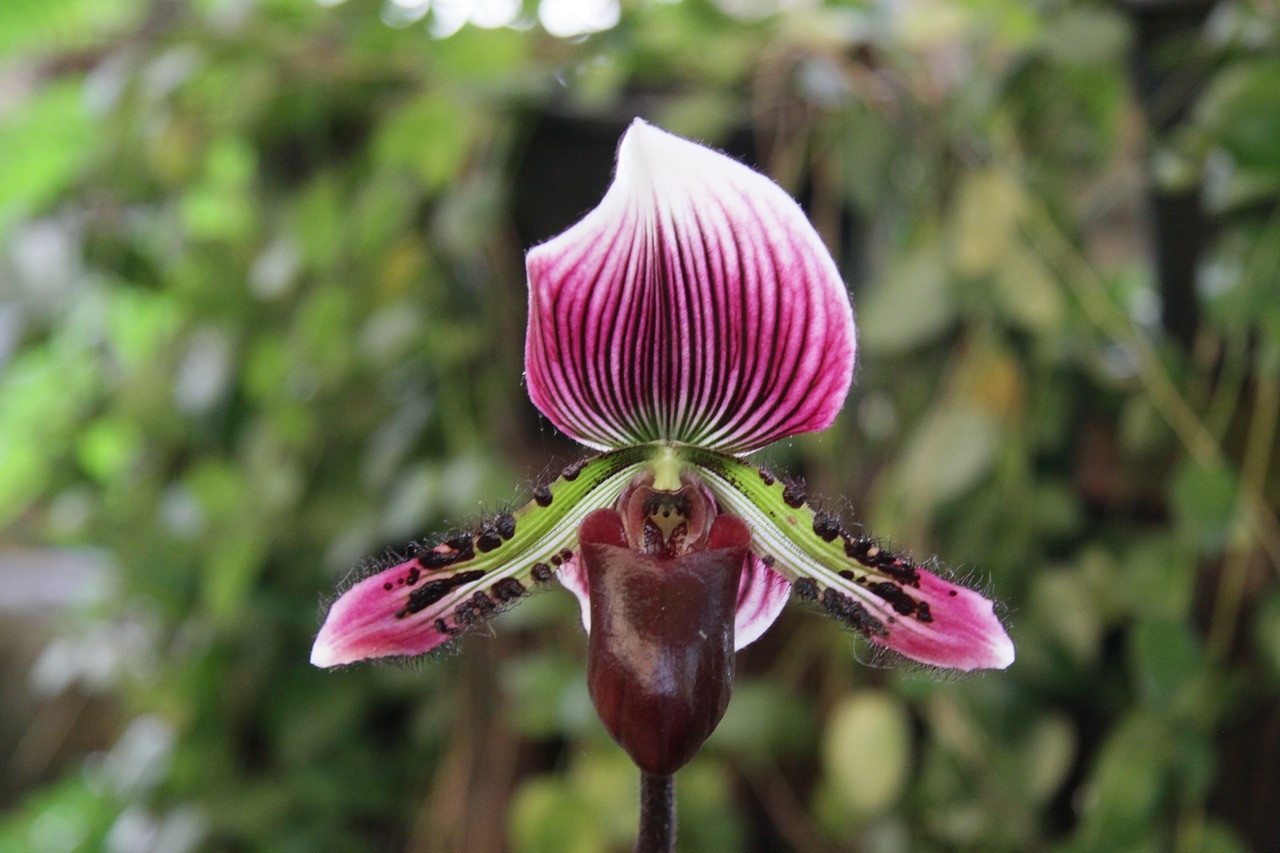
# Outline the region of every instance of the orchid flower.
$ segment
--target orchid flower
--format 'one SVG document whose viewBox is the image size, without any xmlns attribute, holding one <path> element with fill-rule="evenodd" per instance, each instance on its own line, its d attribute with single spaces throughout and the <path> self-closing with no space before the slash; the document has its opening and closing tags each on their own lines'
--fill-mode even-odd
<svg viewBox="0 0 1280 853">
<path fill-rule="evenodd" d="M 796 203 L 772 181 L 725 156 L 636 120 L 620 142 L 615 179 L 600 205 L 568 230 L 527 252 L 529 310 L 525 373 L 532 403 L 561 431 L 598 452 L 534 489 L 527 507 L 491 517 L 474 530 L 441 539 L 351 585 L 333 604 L 313 647 L 311 663 L 325 668 L 370 658 L 421 655 L 466 633 L 554 577 L 577 596 L 589 638 L 588 683 L 601 719 L 645 773 L 670 774 L 696 752 L 725 711 L 732 682 L 733 653 L 762 636 L 790 597 L 809 602 L 879 646 L 924 664 L 966 671 L 1010 665 L 1013 646 L 988 600 L 851 531 L 808 501 L 802 487 L 746 460 L 748 454 L 786 437 L 829 427 L 842 406 L 854 374 L 855 328 L 850 299 L 832 258 Z"/>
</svg>

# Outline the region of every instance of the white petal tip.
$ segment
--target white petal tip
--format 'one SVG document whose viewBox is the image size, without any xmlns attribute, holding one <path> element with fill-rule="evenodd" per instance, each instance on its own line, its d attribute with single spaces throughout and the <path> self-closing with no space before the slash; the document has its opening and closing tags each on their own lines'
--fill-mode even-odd
<svg viewBox="0 0 1280 853">
<path fill-rule="evenodd" d="M 318 638 L 311 652 L 310 663 L 314 666 L 320 668 L 329 668 L 340 665 L 348 661 L 341 660 L 334 647 L 322 638 Z"/>
<path fill-rule="evenodd" d="M 1006 633 L 992 648 L 990 661 L 986 668 L 1003 670 L 1008 668 L 1015 660 L 1015 649 L 1012 641 Z"/>
</svg>

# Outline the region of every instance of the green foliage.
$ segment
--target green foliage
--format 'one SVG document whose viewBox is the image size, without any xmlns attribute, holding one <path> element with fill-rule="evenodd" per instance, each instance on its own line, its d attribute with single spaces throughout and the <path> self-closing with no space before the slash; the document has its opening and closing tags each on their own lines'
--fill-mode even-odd
<svg viewBox="0 0 1280 853">
<path fill-rule="evenodd" d="M 166 838 L 169 850 L 627 850 L 634 835 L 636 776 L 590 712 L 576 609 L 562 592 L 536 596 L 454 658 L 320 673 L 306 663 L 320 599 L 361 559 L 515 501 L 511 487 L 575 452 L 537 421 L 520 384 L 525 299 L 520 210 L 551 216 L 590 164 L 527 160 L 548 124 L 613 151 L 613 121 L 638 114 L 720 145 L 751 138 L 754 159 L 801 199 L 847 273 L 858 311 L 862 347 L 859 380 L 837 427 L 770 451 L 869 530 L 923 557 L 935 551 L 1006 604 L 1019 659 L 1009 671 L 954 681 L 905 669 L 865 669 L 847 635 L 813 613 L 791 613 L 740 658 L 738 688 L 722 726 L 679 782 L 682 850 L 1244 851 L 1261 836 L 1241 804 L 1280 798 L 1274 767 L 1251 772 L 1250 727 L 1280 702 L 1276 412 L 1280 407 L 1280 71 L 1280 32 L 1262 8 L 1225 7 L 1173 57 L 1204 75 L 1185 120 L 1160 135 L 1134 98 L 1125 61 L 1134 36 L 1123 14 L 1095 3 L 998 0 L 802 4 L 776 15 L 764 4 L 699 1 L 628 3 L 616 28 L 562 41 L 537 28 L 464 26 L 446 38 L 372 0 L 208 0 L 168 3 L 8 0 L 0 12 L 0 548 L 96 548 L 118 571 L 114 596 L 59 628 L 73 638 L 111 624 L 146 648 L 110 689 L 127 725 L 101 757 L 72 764 L 0 817 L 0 851 L 130 850 L 127 839 Z M 1148 168 L 1160 188 L 1201 191 L 1215 218 L 1200 281 L 1201 331 L 1189 353 L 1165 340 L 1151 315 L 1158 283 L 1140 213 Z M 556 176 L 556 194 L 526 199 L 529 172 Z"/>
<path fill-rule="evenodd" d="M 845 823 L 881 814 L 893 806 L 904 788 L 911 759 L 911 736 L 906 712 L 894 698 L 878 691 L 862 691 L 847 698 L 833 711 L 827 725 L 822 752 L 825 776 L 832 789 L 830 796 L 840 804 L 840 813 Z M 868 784 L 868 768 L 873 768 L 874 784 Z"/>
</svg>

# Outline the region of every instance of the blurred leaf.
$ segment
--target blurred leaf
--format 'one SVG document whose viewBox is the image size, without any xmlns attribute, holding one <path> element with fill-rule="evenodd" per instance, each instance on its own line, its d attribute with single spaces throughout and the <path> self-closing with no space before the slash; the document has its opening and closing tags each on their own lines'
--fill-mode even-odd
<svg viewBox="0 0 1280 853">
<path fill-rule="evenodd" d="M 970 172 L 961 182 L 954 206 L 950 235 L 954 268 L 962 275 L 975 276 L 990 274 L 1006 262 L 1016 241 L 1025 203 L 1022 187 L 1007 173 L 993 168 Z"/>
<path fill-rule="evenodd" d="M 84 107 L 81 85 L 74 80 L 47 86 L 0 112 L 0 235 L 4 234 L 20 217 L 37 211 L 67 189 L 89 157 L 94 139 L 94 126 Z M 0 19 L 0 32 L 6 32 L 4 25 Z M 15 8 L 5 3 L 4 8 L 11 11 Z"/>
<path fill-rule="evenodd" d="M 355 338 L 355 301 L 358 288 L 349 285 L 318 288 L 305 295 L 293 320 L 294 362 L 296 371 L 303 372 L 321 387 L 330 387 L 345 380 L 356 359 L 356 354 L 350 342 Z"/>
<path fill-rule="evenodd" d="M 336 176 L 329 173 L 321 173 L 314 178 L 295 196 L 291 209 L 293 227 L 290 235 L 299 243 L 305 268 L 327 272 L 339 261 L 345 248 L 345 201 Z"/>
<path fill-rule="evenodd" d="M 1135 535 L 1117 558 L 1099 557 L 1096 577 L 1100 580 L 1118 579 L 1122 596 L 1111 598 L 1119 613 L 1140 613 L 1148 619 L 1185 620 L 1192 604 L 1196 579 L 1196 557 L 1171 535 Z"/>
<path fill-rule="evenodd" d="M 1184 850 L 1188 853 L 1250 853 L 1250 847 L 1228 826 L 1221 822 L 1214 820 L 1207 820 L 1200 828 L 1196 836 L 1187 831 L 1186 835 L 1195 838 L 1195 843 L 1183 845 L 1179 850 Z"/>
<path fill-rule="evenodd" d="M 0 817 L 0 853 L 65 853 L 69 851 L 90 851 L 103 849 L 108 831 L 116 815 L 114 805 L 96 781 L 81 777 L 71 777 L 33 793 L 17 810 Z"/>
<path fill-rule="evenodd" d="M 160 355 L 160 349 L 176 332 L 180 321 L 181 313 L 176 301 L 168 295 L 148 292 L 128 287 L 120 287 L 113 290 L 109 304 L 110 316 L 110 337 L 116 355 L 127 369 L 135 369 L 154 362 Z"/>
<path fill-rule="evenodd" d="M 1127 849 L 1151 830 L 1154 815 L 1166 790 L 1170 743 L 1159 721 L 1135 711 L 1112 730 L 1087 778 L 1079 837 L 1093 848 Z"/>
<path fill-rule="evenodd" d="M 1045 52 L 1058 63 L 1087 67 L 1116 60 L 1121 57 L 1128 42 L 1128 34 L 1125 20 L 1118 12 L 1102 7 L 1077 5 L 1063 8 L 1046 23 L 1043 45 Z"/>
<path fill-rule="evenodd" d="M 949 45 L 965 43 L 971 29 L 979 19 L 974 9 L 937 0 L 926 0 L 920 3 L 905 7 L 894 21 L 900 28 L 898 35 L 907 47 L 923 52 L 944 48 Z"/>
<path fill-rule="evenodd" d="M 503 706 L 515 728 L 528 737 L 546 739 L 566 734 L 576 734 L 571 711 L 567 706 L 574 704 L 571 695 L 586 689 L 581 659 L 546 652 L 534 655 L 524 655 L 505 662 L 501 671 L 501 681 L 509 699 Z"/>
<path fill-rule="evenodd" d="M 1003 347 L 981 346 L 966 353 L 957 370 L 957 383 L 963 390 L 967 403 L 983 411 L 1001 425 L 1015 428 L 1020 425 L 1024 414 L 1026 387 L 1021 366 L 1013 352 Z"/>
<path fill-rule="evenodd" d="M 1142 619 L 1133 629 L 1131 651 L 1135 678 L 1150 707 L 1171 712 L 1186 711 L 1187 702 L 1196 699 L 1194 693 L 1204 689 L 1200 676 L 1207 662 L 1201 643 L 1183 622 Z"/>
<path fill-rule="evenodd" d="M 1237 506 L 1237 478 L 1231 470 L 1221 465 L 1204 466 L 1188 460 L 1180 464 L 1174 475 L 1170 490 L 1172 506 L 1179 525 L 1206 554 L 1216 552 L 1225 547 Z"/>
<path fill-rule="evenodd" d="M 1280 684 L 1280 590 L 1273 589 L 1260 604 L 1254 626 L 1254 647 L 1267 667 L 1274 684 Z"/>
<path fill-rule="evenodd" d="M 40 498 L 49 484 L 55 461 L 71 453 L 69 444 L 85 408 L 98 392 L 99 375 L 91 355 L 80 346 L 46 346 L 27 350 L 14 357 L 0 374 L 0 528 L 5 527 L 28 506 Z"/>
<path fill-rule="evenodd" d="M 813 745 L 817 729 L 811 708 L 796 695 L 770 682 L 758 679 L 740 679 L 735 684 L 731 702 L 725 716 L 708 742 L 708 749 L 724 751 L 751 762 L 760 762 L 762 766 L 772 766 L 770 762 Z"/>
<path fill-rule="evenodd" d="M 839 162 L 844 180 L 844 191 L 860 211 L 873 212 L 888 192 L 889 166 L 896 154 L 900 153 L 894 132 L 877 112 L 855 103 L 841 113 L 832 155 Z"/>
<path fill-rule="evenodd" d="M 713 145 L 726 137 L 728 133 L 741 118 L 740 105 L 734 98 L 713 91 L 693 93 L 673 100 L 665 106 L 659 119 L 660 125 L 671 132 L 693 139 L 704 140 Z"/>
<path fill-rule="evenodd" d="M 135 461 L 143 445 L 143 438 L 136 425 L 129 421 L 111 418 L 100 418 L 87 427 L 81 435 L 77 449 L 81 464 L 92 477 L 105 484 L 117 479 L 125 479 L 129 468 Z"/>
<path fill-rule="evenodd" d="M 236 517 L 244 506 L 244 498 L 247 493 L 241 473 L 231 462 L 210 457 L 202 460 L 188 471 L 184 478 L 185 485 L 200 504 L 205 515 L 221 523 Z"/>
<path fill-rule="evenodd" d="M 508 819 L 509 835 L 514 850 L 565 850 L 604 851 L 630 848 L 638 824 L 639 773 L 622 751 L 611 743 L 601 749 L 578 753 L 563 783 L 540 777 L 523 784 L 518 791 Z M 740 848 L 743 840 L 734 822 L 725 819 L 724 812 L 729 793 L 727 776 L 715 766 L 696 761 L 681 771 L 676 784 L 677 816 L 682 850 L 709 851 Z"/>
<path fill-rule="evenodd" d="M 1037 720 L 1027 732 L 1022 752 L 1026 768 L 1026 794 L 1036 802 L 1046 802 L 1059 791 L 1066 781 L 1076 759 L 1078 746 L 1076 733 L 1070 721 L 1062 715 L 1048 715 Z"/>
<path fill-rule="evenodd" d="M 41 0 L 8 0 L 0 5 L 0 59 L 8 59 L 41 51 L 74 49 L 114 36 L 141 13 L 145 5 L 144 0 L 62 0 L 52 3 Z"/>
<path fill-rule="evenodd" d="M 1078 496 L 1063 484 L 1050 481 L 1043 481 L 1037 485 L 1031 498 L 1030 511 L 1037 529 L 1047 536 L 1065 537 L 1077 533 L 1083 524 L 1084 517 Z"/>
<path fill-rule="evenodd" d="M 241 241 L 257 230 L 258 225 L 250 194 L 250 185 L 256 167 L 254 150 L 245 139 L 229 136 L 216 141 L 207 153 L 202 180 L 185 193 L 182 202 L 183 222 L 195 239 Z"/>
<path fill-rule="evenodd" d="M 1026 249 L 1016 249 L 1008 252 L 996 261 L 998 271 L 994 280 L 994 292 L 1004 310 L 1014 323 L 1032 333 L 1045 336 L 1053 336 L 1061 333 L 1066 310 L 1066 303 L 1060 286 L 1040 259 Z"/>
<path fill-rule="evenodd" d="M 543 777 L 526 781 L 516 790 L 508 817 L 508 838 L 514 853 L 606 853 L 610 849 L 601 826 L 591 819 L 595 816 L 582 808 L 574 791 L 561 780 Z"/>
<path fill-rule="evenodd" d="M 1215 142 L 1223 147 L 1241 168 L 1260 168 L 1274 174 L 1280 170 L 1280 67 L 1270 60 L 1235 63 L 1216 76 L 1199 104 L 1200 118 L 1211 129 Z"/>
<path fill-rule="evenodd" d="M 917 505 L 930 506 L 957 498 L 976 485 L 991 469 L 997 457 L 1003 431 L 995 420 L 986 413 L 969 405 L 951 405 L 934 410 L 910 437 L 902 454 L 902 466 L 898 474 L 898 488 Z"/>
<path fill-rule="evenodd" d="M 718 764 L 696 759 L 679 772 L 676 785 L 678 832 L 678 844 L 682 850 L 714 853 L 718 851 L 743 850 L 748 848 L 748 834 L 736 814 L 734 798 L 734 777 Z M 620 849 L 631 849 L 631 839 L 627 839 Z"/>
<path fill-rule="evenodd" d="M 465 178 L 445 197 L 432 222 L 432 232 L 436 242 L 441 249 L 461 254 L 483 250 L 482 243 L 493 226 L 500 222 L 503 215 L 506 189 L 491 175 L 476 174 Z M 387 289 L 391 292 L 409 292 L 418 285 L 426 262 L 426 254 L 420 241 L 414 240 L 398 247 L 394 266 L 390 257 L 386 269 Z"/>
<path fill-rule="evenodd" d="M 1178 796 L 1184 801 L 1202 801 L 1209 794 L 1219 768 L 1216 756 L 1216 748 L 1211 734 L 1195 723 L 1180 721 L 1170 735 L 1171 768 Z M 1214 684 L 1202 689 L 1198 705 L 1211 706 L 1221 703 Z M 1202 715 L 1204 719 L 1212 719 L 1214 714 L 1207 713 Z"/>
<path fill-rule="evenodd" d="M 1120 440 L 1125 448 L 1135 454 L 1146 455 L 1156 452 L 1167 446 L 1170 434 L 1168 426 L 1148 396 L 1135 397 L 1128 401 L 1121 416 L 1120 427 Z"/>
<path fill-rule="evenodd" d="M 1039 574 L 1033 582 L 1030 596 L 1031 614 L 1040 633 L 1037 642 L 1051 640 L 1058 650 L 1067 653 L 1071 664 L 1077 667 L 1090 667 L 1098 658 L 1103 628 L 1098 610 L 1095 604 L 1092 585 L 1081 570 L 1055 569 Z"/>
<path fill-rule="evenodd" d="M 374 146 L 375 156 L 380 164 L 406 169 L 415 175 L 426 193 L 433 194 L 440 191 L 458 175 L 470 152 L 472 116 L 442 93 L 429 92 L 403 105 L 387 118 L 379 130 Z"/>
<path fill-rule="evenodd" d="M 841 702 L 833 711 L 824 733 L 822 759 L 825 776 L 845 805 L 859 815 L 875 816 L 889 808 L 898 799 L 906 782 L 912 754 L 912 737 L 906 712 L 889 693 L 868 690 L 859 692 Z"/>
<path fill-rule="evenodd" d="M 621 750 L 607 747 L 582 754 L 575 762 L 570 772 L 570 780 L 581 812 L 591 816 L 613 846 L 624 845 L 635 838 L 639 820 L 634 805 L 639 800 L 639 778 L 636 768 Z M 677 787 L 677 798 L 682 793 Z"/>
<path fill-rule="evenodd" d="M 949 327 L 955 318 L 946 274 L 940 258 L 929 250 L 919 250 L 899 260 L 858 303 L 859 344 L 864 351 L 887 356 L 916 348 L 936 338 Z"/>
<path fill-rule="evenodd" d="M 9 439 L 0 451 L 0 526 L 6 526 L 43 492 L 48 483 L 47 462 L 43 454 L 31 443 Z M 0 429 L 0 437 L 5 432 Z"/>
<path fill-rule="evenodd" d="M 1280 192 L 1280 120 L 1276 118 L 1280 103 L 1280 70 L 1270 61 L 1245 60 L 1227 66 L 1215 76 L 1198 105 L 1200 122 L 1205 135 L 1205 145 L 1213 148 L 1204 171 L 1205 196 L 1209 206 L 1216 211 L 1227 211 L 1272 199 Z"/>
<path fill-rule="evenodd" d="M 528 84 L 527 74 L 531 40 L 518 31 L 504 27 L 487 29 L 474 26 L 466 26 L 448 38 L 434 41 L 430 46 L 429 55 L 432 66 L 444 74 L 457 79 L 467 86 L 483 86 L 501 83 Z"/>
</svg>

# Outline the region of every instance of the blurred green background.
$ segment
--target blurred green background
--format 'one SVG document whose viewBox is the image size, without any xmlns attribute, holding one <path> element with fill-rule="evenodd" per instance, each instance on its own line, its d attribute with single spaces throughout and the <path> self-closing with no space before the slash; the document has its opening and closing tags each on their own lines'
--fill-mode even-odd
<svg viewBox="0 0 1280 853">
<path fill-rule="evenodd" d="M 723 727 L 679 779 L 681 851 L 1280 851 L 1280 475 L 1280 20 L 1274 2 L 930 0 L 346 0 L 3 0 L 0 20 L 0 852 L 627 851 L 635 834 L 636 773 L 595 720 L 584 688 L 584 640 L 571 595 L 540 593 L 450 655 L 409 667 L 370 665 L 323 673 L 306 663 L 324 600 L 360 559 L 526 499 L 530 485 L 580 452 L 535 413 L 521 386 L 525 294 L 521 252 L 589 210 L 604 191 L 618 134 L 635 114 L 756 163 L 801 200 L 843 268 L 859 313 L 861 369 L 838 425 L 766 452 L 849 519 L 922 559 L 934 554 L 1003 602 L 1019 658 L 1009 671 L 956 680 L 907 668 L 871 669 L 850 633 L 797 607 L 739 659 L 739 684 Z"/>
</svg>

